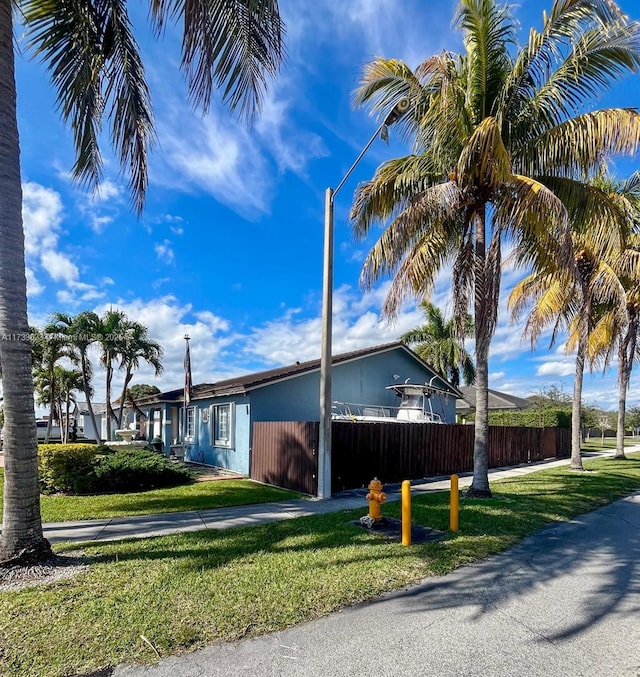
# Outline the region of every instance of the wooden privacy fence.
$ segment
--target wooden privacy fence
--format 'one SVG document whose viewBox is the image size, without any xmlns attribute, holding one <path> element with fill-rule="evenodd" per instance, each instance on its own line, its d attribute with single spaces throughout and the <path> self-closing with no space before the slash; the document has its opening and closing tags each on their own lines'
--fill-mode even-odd
<svg viewBox="0 0 640 677">
<path fill-rule="evenodd" d="M 332 421 L 332 488 L 333 492 L 365 486 L 375 476 L 387 483 L 472 471 L 474 426 L 464 425 L 447 425 Z M 251 477 L 259 481 L 311 494 L 317 493 L 317 445 L 319 426 L 318 422 L 255 422 L 252 435 Z M 570 431 L 563 429 L 489 426 L 489 468 L 527 463 L 550 458 L 567 458 L 570 454 Z"/>
</svg>

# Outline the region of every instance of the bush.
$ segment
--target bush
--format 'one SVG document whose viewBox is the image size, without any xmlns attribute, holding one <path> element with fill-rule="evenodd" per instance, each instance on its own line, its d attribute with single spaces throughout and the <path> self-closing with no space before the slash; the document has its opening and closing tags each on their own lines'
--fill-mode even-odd
<svg viewBox="0 0 640 677">
<path fill-rule="evenodd" d="M 571 428 L 571 412 L 562 409 L 546 408 L 541 410 L 537 408 L 531 408 L 523 410 L 499 410 L 489 411 L 489 424 L 499 426 L 534 427 L 544 427 Z M 469 416 L 469 420 L 476 420 L 473 414 Z"/>
<path fill-rule="evenodd" d="M 96 460 L 85 490 L 94 493 L 138 491 L 175 486 L 193 481 L 193 473 L 186 468 L 175 463 L 153 451 L 142 449 L 123 449 L 101 457 Z"/>
<path fill-rule="evenodd" d="M 82 491 L 82 487 L 88 475 L 92 473 L 94 464 L 101 447 L 94 444 L 47 444 L 38 446 L 38 466 L 41 492 L 46 493 L 78 493 Z"/>
<path fill-rule="evenodd" d="M 136 491 L 175 486 L 193 481 L 193 473 L 185 467 L 176 464 L 156 452 L 144 449 L 124 449 L 113 451 L 104 446 L 92 444 L 52 444 L 39 446 L 39 455 L 38 460 L 41 491 L 45 493 L 68 493 L 72 494 L 109 493 Z"/>
</svg>

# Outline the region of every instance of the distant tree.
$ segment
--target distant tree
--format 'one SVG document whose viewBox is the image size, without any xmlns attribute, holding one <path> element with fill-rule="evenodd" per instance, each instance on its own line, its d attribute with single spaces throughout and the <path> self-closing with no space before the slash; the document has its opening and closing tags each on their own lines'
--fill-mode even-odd
<svg viewBox="0 0 640 677">
<path fill-rule="evenodd" d="M 50 324 L 51 328 L 57 333 L 65 337 L 67 347 L 73 362 L 79 365 L 82 376 L 82 387 L 92 426 L 98 442 L 101 442 L 99 428 L 92 404 L 93 390 L 92 380 L 93 376 L 93 367 L 89 358 L 89 348 L 96 342 L 100 323 L 100 319 L 96 313 L 89 311 L 84 311 L 75 316 L 64 313 L 55 313 Z"/>
<path fill-rule="evenodd" d="M 125 370 L 122 392 L 120 399 L 117 423 L 121 428 L 128 387 L 135 371 L 140 366 L 141 362 L 145 362 L 153 367 L 156 376 L 161 375 L 163 368 L 161 361 L 163 350 L 159 343 L 149 337 L 147 327 L 135 321 L 128 323 L 119 348 L 121 361 L 120 368 Z"/>
<path fill-rule="evenodd" d="M 55 372 L 59 360 L 70 356 L 65 340 L 52 330 L 50 325 L 43 329 L 35 328 L 31 330 L 32 357 L 34 381 L 37 398 L 39 405 L 49 405 L 49 414 L 44 442 L 49 442 L 53 421 L 60 420 L 59 397 L 57 390 L 58 383 Z"/>
<path fill-rule="evenodd" d="M 640 406 L 635 406 L 628 409 L 626 419 L 627 423 L 632 430 L 634 436 L 640 433 Z"/>
<path fill-rule="evenodd" d="M 136 384 L 128 387 L 128 395 L 130 398 L 135 400 L 160 393 L 161 391 L 157 386 L 148 384 Z"/>
<path fill-rule="evenodd" d="M 457 324 L 453 319 L 446 320 L 439 308 L 428 302 L 424 301 L 419 305 L 426 318 L 426 323 L 405 332 L 401 337 L 401 341 L 412 346 L 415 352 L 426 362 L 437 371 L 448 379 L 451 384 L 457 387 L 460 383 L 462 373 L 466 386 L 475 382 L 475 369 L 471 355 L 464 349 L 464 337 L 474 337 L 474 327 L 472 318 L 468 313 L 461 338 L 456 330 Z"/>
</svg>

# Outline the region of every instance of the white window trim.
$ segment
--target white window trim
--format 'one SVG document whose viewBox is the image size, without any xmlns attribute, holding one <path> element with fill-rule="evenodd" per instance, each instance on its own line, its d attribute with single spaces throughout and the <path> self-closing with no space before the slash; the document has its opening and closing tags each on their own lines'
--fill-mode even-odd
<svg viewBox="0 0 640 677">
<path fill-rule="evenodd" d="M 215 447 L 234 449 L 235 445 L 235 403 L 231 402 L 215 405 L 211 405 L 210 417 L 211 427 L 211 444 Z M 217 422 L 218 415 L 217 410 L 224 408 L 228 407 L 229 425 L 229 438 L 225 440 L 215 438 L 218 427 Z"/>
<path fill-rule="evenodd" d="M 198 408 L 195 406 L 187 408 L 186 413 L 187 419 L 186 423 L 185 438 L 185 443 L 191 444 L 196 442 L 197 438 L 198 416 Z M 189 430 L 189 413 L 192 412 L 192 430 Z"/>
</svg>

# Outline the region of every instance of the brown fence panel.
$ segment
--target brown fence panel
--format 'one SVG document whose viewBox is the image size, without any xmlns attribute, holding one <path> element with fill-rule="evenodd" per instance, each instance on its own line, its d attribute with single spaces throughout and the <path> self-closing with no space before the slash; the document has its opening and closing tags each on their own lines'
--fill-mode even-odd
<svg viewBox="0 0 640 677">
<path fill-rule="evenodd" d="M 376 422 L 354 422 L 332 421 L 332 492 L 366 486 L 374 476 L 386 483 L 396 483 L 406 479 L 443 476 L 473 471 L 473 426 Z M 250 477 L 263 482 L 311 494 L 317 493 L 317 445 L 319 424 L 311 422 L 262 422 L 253 424 L 253 438 Z M 570 457 L 570 431 L 565 429 L 489 426 L 489 468 L 524 464 L 554 457 L 565 458 Z"/>
<path fill-rule="evenodd" d="M 319 428 L 318 422 L 294 422 L 255 422 L 252 429 L 251 478 L 269 484 L 313 495 L 317 494 L 317 444 Z"/>
<path fill-rule="evenodd" d="M 415 479 L 470 471 L 473 466 L 473 427 L 457 425 L 413 424 L 409 423 L 345 422 L 334 421 L 332 425 L 332 490 L 337 491 L 364 486 L 375 476 L 387 483 L 399 482 L 405 479 Z"/>
<path fill-rule="evenodd" d="M 571 454 L 571 430 L 564 428 L 555 428 L 556 434 L 555 457 L 561 459 L 570 458 Z"/>
</svg>

